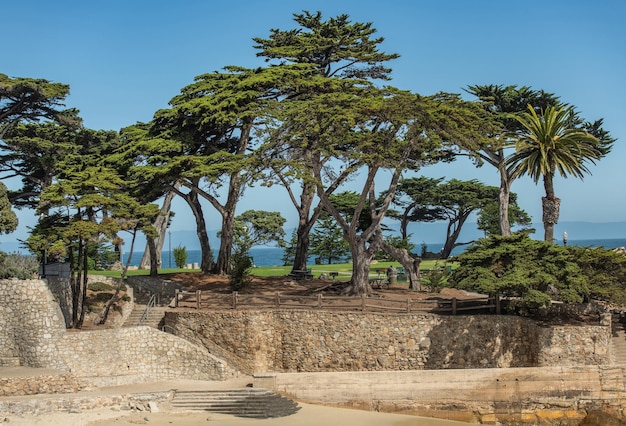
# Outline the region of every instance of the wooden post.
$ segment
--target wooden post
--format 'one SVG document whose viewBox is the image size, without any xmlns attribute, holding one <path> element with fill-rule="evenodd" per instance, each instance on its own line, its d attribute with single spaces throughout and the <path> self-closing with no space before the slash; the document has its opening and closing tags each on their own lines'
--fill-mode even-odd
<svg viewBox="0 0 626 426">
<path fill-rule="evenodd" d="M 196 306 L 199 311 L 201 304 L 201 290 L 197 290 L 196 293 Z"/>
<path fill-rule="evenodd" d="M 365 311 L 366 307 L 366 296 L 367 295 L 363 294 L 361 296 L 361 307 L 362 311 Z"/>
<path fill-rule="evenodd" d="M 232 305 L 233 309 L 237 309 L 237 307 L 238 299 L 237 301 L 238 292 L 234 291 L 232 294 L 233 298 L 232 299 Z"/>
<path fill-rule="evenodd" d="M 179 291 L 177 288 L 175 291 L 175 296 L 174 307 L 176 308 L 178 307 L 179 297 Z"/>
<path fill-rule="evenodd" d="M 456 315 L 457 313 L 457 300 L 456 298 L 452 298 L 452 302 L 451 306 L 452 310 L 452 315 Z"/>
<path fill-rule="evenodd" d="M 280 307 L 280 296 L 279 292 L 276 292 L 275 295 L 275 302 L 277 307 Z"/>
<path fill-rule="evenodd" d="M 411 311 L 411 300 L 409 297 L 407 300 L 407 313 L 410 313 Z"/>
<path fill-rule="evenodd" d="M 320 293 L 318 293 L 317 304 L 318 308 L 322 308 L 322 294 Z"/>
<path fill-rule="evenodd" d="M 500 297 L 499 293 L 496 293 L 495 297 L 496 313 L 498 315 L 502 314 L 501 313 L 501 304 Z"/>
</svg>

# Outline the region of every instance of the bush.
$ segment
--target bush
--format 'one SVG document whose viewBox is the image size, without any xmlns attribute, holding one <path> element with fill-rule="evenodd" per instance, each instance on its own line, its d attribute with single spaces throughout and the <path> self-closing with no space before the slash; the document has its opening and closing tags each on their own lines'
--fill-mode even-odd
<svg viewBox="0 0 626 426">
<path fill-rule="evenodd" d="M 613 251 L 601 248 L 592 248 L 586 247 L 568 246 L 571 258 L 581 269 L 587 279 L 590 292 L 590 298 L 606 301 L 621 305 L 626 305 L 626 254 Z"/>
<path fill-rule="evenodd" d="M 509 237 L 495 236 L 480 240 L 474 244 L 464 253 L 454 258 L 460 263 L 449 278 L 450 286 L 491 295 L 500 294 L 514 298 L 516 312 L 528 312 L 550 304 L 552 300 L 561 301 L 565 303 L 578 303 L 588 299 L 590 294 L 589 279 L 570 252 L 569 248 L 542 241 L 532 240 L 525 234 L 520 233 Z"/>
<path fill-rule="evenodd" d="M 180 269 L 184 268 L 187 262 L 187 253 L 186 248 L 179 245 L 179 246 L 173 249 L 173 253 L 176 266 Z"/>
<path fill-rule="evenodd" d="M 15 278 L 23 280 L 37 278 L 40 264 L 39 260 L 34 256 L 28 256 L 15 253 L 8 254 L 0 251 L 0 278 L 5 279 Z"/>
<path fill-rule="evenodd" d="M 93 282 L 88 285 L 88 289 L 95 292 L 111 292 L 115 291 L 117 287 L 114 285 L 109 284 L 102 282 Z M 122 291 L 126 291 L 126 287 L 127 286 L 123 285 L 120 290 Z"/>
<path fill-rule="evenodd" d="M 231 260 L 230 285 L 233 291 L 238 291 L 248 286 L 253 282 L 249 271 L 253 265 L 253 261 L 247 252 L 241 252 L 237 251 L 232 255 Z"/>
</svg>

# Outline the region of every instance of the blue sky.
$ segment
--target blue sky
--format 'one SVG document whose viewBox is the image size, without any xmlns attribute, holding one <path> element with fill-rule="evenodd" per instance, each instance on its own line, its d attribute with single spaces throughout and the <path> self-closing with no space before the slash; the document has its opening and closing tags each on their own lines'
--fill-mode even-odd
<svg viewBox="0 0 626 426">
<path fill-rule="evenodd" d="M 35 0 L 3 4 L 1 72 L 14 77 L 35 77 L 70 84 L 71 94 L 66 105 L 80 109 L 86 128 L 117 130 L 138 121 L 147 121 L 197 75 L 231 65 L 253 66 L 263 64 L 256 56 L 252 37 L 267 37 L 271 28 L 289 29 L 296 27 L 291 15 L 305 10 L 322 12 L 325 18 L 347 12 L 353 21 L 371 22 L 385 40 L 381 50 L 402 55 L 390 64 L 393 70 L 391 85 L 426 95 L 442 91 L 461 93 L 463 88 L 475 84 L 517 84 L 552 92 L 576 107 L 586 120 L 605 119 L 604 127 L 619 139 L 610 155 L 591 168 L 592 174 L 583 180 L 557 178 L 555 188 L 562 200 L 561 221 L 613 222 L 626 221 L 625 175 L 626 139 L 626 25 L 626 2 L 619 0 L 601 0 L 594 2 L 579 0 L 526 1 L 482 0 L 434 1 L 408 0 L 383 2 L 366 0 L 322 1 L 243 0 L 232 2 L 177 0 L 46 1 Z M 256 187 L 247 191 L 239 209 L 279 210 L 288 219 L 287 226 L 295 226 L 295 212 L 282 190 Z M 495 169 L 486 166 L 479 170 L 467 162 L 424 168 L 423 175 L 463 179 L 476 178 L 489 185 L 499 185 Z M 542 185 L 536 186 L 527 178 L 520 178 L 512 187 L 522 208 L 540 223 Z M 193 229 L 193 219 L 184 203 L 176 202 L 173 230 Z M 32 212 L 18 212 L 21 222 L 19 231 L 0 240 L 24 239 L 35 218 Z M 207 218 L 211 229 L 219 228 L 219 217 L 207 207 Z M 616 236 L 626 236 L 626 229 L 616 231 Z"/>
</svg>

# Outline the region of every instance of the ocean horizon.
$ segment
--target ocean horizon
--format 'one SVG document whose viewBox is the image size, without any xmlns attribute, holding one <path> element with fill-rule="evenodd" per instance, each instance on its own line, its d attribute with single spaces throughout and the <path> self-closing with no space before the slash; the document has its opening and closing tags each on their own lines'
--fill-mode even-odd
<svg viewBox="0 0 626 426">
<path fill-rule="evenodd" d="M 278 247 L 259 246 L 251 248 L 250 252 L 255 266 L 283 266 L 282 257 L 284 253 L 283 249 Z M 573 240 L 568 242 L 568 245 L 584 247 L 602 247 L 607 249 L 611 249 L 621 247 L 626 247 L 626 238 L 619 238 L 615 239 L 601 239 Z M 173 254 L 168 251 L 163 251 L 162 256 L 162 268 L 175 268 L 175 263 Z M 200 263 L 201 255 L 201 250 L 187 250 L 187 264 Z M 143 250 L 132 254 L 130 266 L 138 266 L 143 256 Z M 444 243 L 438 243 L 436 244 L 426 244 L 427 251 L 436 253 L 440 251 Z M 452 251 L 452 255 L 456 255 L 463 252 L 467 246 L 459 246 Z M 314 265 L 316 256 L 309 256 L 308 264 Z M 421 250 L 421 244 L 417 244 L 415 248 Z M 125 256 L 123 260 L 125 263 L 127 259 Z M 556 243 L 562 245 L 562 241 Z"/>
</svg>

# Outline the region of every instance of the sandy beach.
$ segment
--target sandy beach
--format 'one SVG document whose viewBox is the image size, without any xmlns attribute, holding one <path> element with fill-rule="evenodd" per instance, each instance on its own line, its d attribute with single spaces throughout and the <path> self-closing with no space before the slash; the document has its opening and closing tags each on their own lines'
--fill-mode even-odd
<svg viewBox="0 0 626 426">
<path fill-rule="evenodd" d="M 315 425 L 372 426 L 380 425 L 391 426 L 442 426 L 463 425 L 464 423 L 405 415 L 362 411 L 358 410 L 336 408 L 300 403 L 301 408 L 296 414 L 286 417 L 267 419 L 251 419 L 222 414 L 189 412 L 125 412 L 108 409 L 92 410 L 76 413 L 53 413 L 40 415 L 12 416 L 0 419 L 0 425 L 5 426 L 103 426 L 107 425 L 124 426 L 140 425 L 161 426 L 192 426 L 197 425 L 242 426 L 250 425 L 267 426 L 311 426 Z"/>
<path fill-rule="evenodd" d="M 0 414 L 0 426 L 103 426 L 107 425 L 122 426 L 140 425 L 161 426 L 193 426 L 197 425 L 236 426 L 298 426 L 329 425 L 352 426 L 445 426 L 462 425 L 466 423 L 420 417 L 408 415 L 384 413 L 334 407 L 298 402 L 300 408 L 296 414 L 284 417 L 265 419 L 252 419 L 217 413 L 180 411 L 174 409 L 167 403 L 158 403 L 154 411 L 143 411 L 124 409 L 119 405 L 88 409 L 78 409 L 48 412 L 40 414 Z M 27 404 L 31 400 L 38 400 L 46 405 L 45 401 L 49 399 L 68 398 L 90 399 L 105 396 L 131 394 L 143 394 L 167 391 L 172 389 L 183 390 L 210 389 L 233 389 L 246 387 L 253 381 L 252 377 L 246 375 L 226 381 L 211 381 L 179 380 L 132 384 L 117 386 L 94 388 L 73 394 L 39 395 L 0 398 L 13 401 L 20 400 Z M 0 376 L 23 375 L 28 374 L 33 370 L 25 367 L 0 369 Z"/>
</svg>

